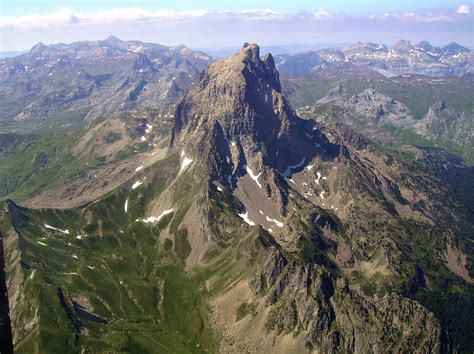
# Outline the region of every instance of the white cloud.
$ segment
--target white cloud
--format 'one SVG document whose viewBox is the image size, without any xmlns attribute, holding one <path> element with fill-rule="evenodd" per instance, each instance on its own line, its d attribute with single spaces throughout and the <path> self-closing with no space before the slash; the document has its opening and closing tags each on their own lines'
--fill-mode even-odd
<svg viewBox="0 0 474 354">
<path fill-rule="evenodd" d="M 51 23 L 60 24 L 71 24 L 80 22 L 80 19 L 73 12 L 71 8 L 65 7 L 61 7 L 58 11 L 44 15 L 30 15 L 15 17 L 8 17 L 0 16 L 0 28 L 15 27 L 44 27 Z"/>
<path fill-rule="evenodd" d="M 64 7 L 55 12 L 44 15 L 31 15 L 15 17 L 0 16 L 0 28 L 27 28 L 48 27 L 69 24 L 105 24 L 135 22 L 149 22 L 162 21 L 173 22 L 191 20 L 201 18 L 210 18 L 224 20 L 230 18 L 237 18 L 243 20 L 280 20 L 284 18 L 284 15 L 276 11 L 269 9 L 264 9 L 246 10 L 238 12 L 226 11 L 208 11 L 204 10 L 182 11 L 171 11 L 167 10 L 149 11 L 142 8 L 115 8 L 111 10 L 92 13 L 85 13 L 75 12 L 70 8 Z"/>
<path fill-rule="evenodd" d="M 404 18 L 414 18 L 416 17 L 416 13 L 414 12 L 404 12 L 403 15 Z"/>
<path fill-rule="evenodd" d="M 318 20 L 325 20 L 334 19 L 335 17 L 334 15 L 325 10 L 321 9 L 314 14 L 314 18 Z"/>
<path fill-rule="evenodd" d="M 462 15 L 470 15 L 470 7 L 462 4 L 457 11 L 445 12 L 393 12 L 377 13 L 365 16 L 350 16 L 344 13 L 333 13 L 324 9 L 320 9 L 312 13 L 303 10 L 295 14 L 280 13 L 271 9 L 254 9 L 239 11 L 210 11 L 206 10 L 178 11 L 163 10 L 151 11 L 139 7 L 133 8 L 116 8 L 106 11 L 81 13 L 67 7 L 62 7 L 58 11 L 43 15 L 33 14 L 25 16 L 12 17 L 0 16 L 0 28 L 19 28 L 23 29 L 46 28 L 58 26 L 89 25 L 101 25 L 133 23 L 176 23 L 205 21 L 203 23 L 220 23 L 232 20 L 249 23 L 260 23 L 285 21 L 289 23 L 296 23 L 306 21 L 324 21 L 325 23 L 350 19 L 362 20 L 387 20 L 419 22 L 444 22 L 454 21 Z"/>
<path fill-rule="evenodd" d="M 280 19 L 284 16 L 280 12 L 272 10 L 273 9 L 254 9 L 250 10 L 245 10 L 236 14 L 240 14 L 246 16 L 258 18 L 273 19 Z"/>
<path fill-rule="evenodd" d="M 457 10 L 456 12 L 461 15 L 470 15 L 470 6 L 468 5 L 461 5 Z"/>
<path fill-rule="evenodd" d="M 374 20 L 387 20 L 409 22 L 451 22 L 456 20 L 456 14 L 452 12 L 448 13 L 449 12 L 387 12 L 383 14 L 373 14 L 369 15 L 369 19 Z"/>
</svg>

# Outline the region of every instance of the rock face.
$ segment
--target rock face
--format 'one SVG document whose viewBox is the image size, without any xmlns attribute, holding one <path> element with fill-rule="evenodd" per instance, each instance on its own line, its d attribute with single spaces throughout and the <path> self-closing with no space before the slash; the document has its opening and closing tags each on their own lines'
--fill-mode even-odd
<svg viewBox="0 0 474 354">
<path fill-rule="evenodd" d="M 370 274 L 405 274 L 399 252 L 392 242 L 396 234 L 409 232 L 395 225 L 400 217 L 431 223 L 434 204 L 419 214 L 408 216 L 415 208 L 416 200 L 409 196 L 415 189 L 390 172 L 393 162 L 346 126 L 340 124 L 332 129 L 299 118 L 293 111 L 282 94 L 272 57 L 259 58 L 258 46 L 246 44 L 239 53 L 212 64 L 203 74 L 199 85 L 191 89 L 177 106 L 171 148 L 181 151 L 182 156 L 192 155 L 200 164 L 211 187 L 209 202 L 220 199 L 220 193 L 231 193 L 235 204 L 231 206 L 250 227 L 261 227 L 266 238 L 264 250 L 256 262 L 256 273 L 250 277 L 249 288 L 251 292 L 244 308 L 255 308 L 255 321 L 247 316 L 243 323 L 228 326 L 220 350 L 232 352 L 233 345 L 242 350 L 256 347 L 265 342 L 263 334 L 257 332 L 247 338 L 246 326 L 258 326 L 262 321 L 275 338 L 272 350 L 284 350 L 284 344 L 277 342 L 291 332 L 296 336 L 295 348 L 302 343 L 308 347 L 330 352 L 342 350 L 361 352 L 373 350 L 377 352 L 416 350 L 427 352 L 448 350 L 445 333 L 435 316 L 416 302 L 393 293 L 378 297 L 361 294 L 350 275 L 359 272 L 370 278 Z M 374 124 L 397 121 L 399 113 L 407 110 L 400 104 L 370 88 L 361 95 L 353 98 L 353 105 L 364 114 L 375 106 L 385 111 L 374 117 Z M 382 211 L 377 217 L 385 218 L 386 229 L 375 231 L 362 214 L 378 209 Z M 228 233 L 227 222 L 219 219 L 208 225 L 214 240 Z M 215 321 L 227 321 L 221 313 L 229 300 L 215 301 Z M 373 270 L 369 270 L 366 263 L 380 249 L 382 253 L 380 268 L 372 263 Z M 349 245 L 343 240 L 339 223 L 347 227 L 346 236 L 362 243 Z M 237 299 L 241 287 L 230 288 L 223 298 Z M 332 274 L 329 264 L 348 274 L 347 278 L 339 279 Z M 393 170 L 405 170 L 409 167 L 396 162 Z M 286 251 L 295 254 L 297 262 L 286 256 Z M 386 333 L 403 333 L 403 341 L 395 335 Z M 338 244 L 332 256 L 331 242 Z M 217 196 L 213 192 L 214 186 L 218 186 Z M 421 335 L 425 340 L 413 342 Z M 411 327 L 412 320 L 420 324 Z M 339 96 L 343 88 L 333 94 Z M 429 204 L 438 202 L 429 198 Z M 264 344 L 262 350 L 271 350 Z M 360 236 L 368 232 L 367 238 Z M 354 203 L 362 206 L 353 208 Z"/>
<path fill-rule="evenodd" d="M 280 333 L 289 333 L 297 330 L 302 331 L 305 340 L 324 352 L 348 351 L 356 353 L 369 352 L 381 353 L 394 351 L 401 352 L 414 350 L 414 342 L 417 352 L 447 352 L 447 339 L 439 323 L 433 315 L 419 304 L 395 294 L 388 294 L 380 298 L 370 300 L 350 289 L 345 279 L 334 280 L 330 274 L 326 273 L 316 266 L 312 268 L 301 267 L 296 264 L 285 264 L 282 259 L 269 258 L 261 274 L 257 274 L 252 286 L 255 294 L 262 294 L 261 278 L 265 281 L 268 288 L 263 292 L 267 292 L 266 300 L 267 304 L 281 304 L 273 309 L 268 320 L 268 327 Z"/>
<path fill-rule="evenodd" d="M 299 161 L 307 155 L 315 152 L 312 147 L 302 143 L 307 139 L 303 133 L 309 129 L 308 123 L 296 117 L 282 93 L 279 78 L 272 55 L 268 54 L 261 60 L 259 54 L 259 47 L 254 44 L 246 44 L 238 54 L 212 64 L 202 75 L 200 83 L 192 88 L 177 106 L 171 145 L 186 151 L 198 151 L 202 155 L 213 154 L 213 160 L 221 162 L 210 167 L 220 171 L 211 171 L 223 178 L 238 172 L 245 165 L 259 169 L 264 166 L 271 166 L 276 169 L 286 169 L 290 162 Z"/>
<path fill-rule="evenodd" d="M 354 111 L 365 119 L 369 118 L 369 124 L 380 126 L 381 125 L 389 123 L 397 127 L 405 127 L 411 125 L 415 122 L 414 118 L 410 115 L 409 109 L 402 103 L 379 92 L 372 88 L 369 88 L 360 94 L 352 97 L 344 104 L 345 108 Z"/>
<path fill-rule="evenodd" d="M 415 128 L 423 135 L 430 139 L 435 139 L 443 141 L 449 141 L 457 144 L 461 146 L 474 147 L 474 119 L 473 115 L 467 112 L 458 112 L 451 107 L 447 106 L 443 100 L 431 106 L 425 117 L 420 121 L 415 124 Z"/>
</svg>

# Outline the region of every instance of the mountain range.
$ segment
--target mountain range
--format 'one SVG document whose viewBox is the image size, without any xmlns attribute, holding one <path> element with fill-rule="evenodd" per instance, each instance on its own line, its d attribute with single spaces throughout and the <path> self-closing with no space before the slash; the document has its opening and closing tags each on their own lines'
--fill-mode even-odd
<svg viewBox="0 0 474 354">
<path fill-rule="evenodd" d="M 293 76 L 303 76 L 313 72 L 325 71 L 329 68 L 337 68 L 349 64 L 368 67 L 387 77 L 392 77 L 407 74 L 417 74 L 437 77 L 448 76 L 462 76 L 474 73 L 474 52 L 454 42 L 442 47 L 435 47 L 425 40 L 413 46 L 408 40 L 401 40 L 391 47 L 382 44 L 372 43 L 358 43 L 343 49 L 324 49 L 291 55 L 287 54 L 280 55 L 276 57 L 277 66 L 282 74 Z"/>
<path fill-rule="evenodd" d="M 39 42 L 29 52 L 13 58 L 5 58 L 0 63 L 0 120 L 5 127 L 17 128 L 22 125 L 41 128 L 50 125 L 70 124 L 78 121 L 95 119 L 122 110 L 145 107 L 149 108 L 162 109 L 175 102 L 199 77 L 201 71 L 211 62 L 212 58 L 206 54 L 191 50 L 184 46 L 167 47 L 162 45 L 137 41 L 123 41 L 113 36 L 101 41 L 86 41 L 67 44 L 45 45 Z"/>
<path fill-rule="evenodd" d="M 86 41 L 64 44 L 45 45 L 39 42 L 28 52 L 18 56 L 0 60 L 0 118 L 2 131 L 21 131 L 24 126 L 37 129 L 76 123 L 101 117 L 123 110 L 146 108 L 168 110 L 198 79 L 201 71 L 215 59 L 205 53 L 192 50 L 182 45 L 171 47 L 137 41 L 124 41 L 111 36 L 103 41 Z M 472 75 L 472 51 L 453 42 L 442 48 L 434 47 L 425 41 L 413 46 L 409 41 L 403 40 L 391 47 L 382 44 L 360 43 L 345 48 L 323 49 L 297 54 L 282 54 L 275 57 L 277 69 L 285 76 L 306 78 L 310 74 L 338 71 L 342 72 L 352 65 L 361 70 L 370 69 L 387 77 L 415 74 L 437 77 Z"/>
<path fill-rule="evenodd" d="M 261 59 L 259 45 L 246 43 L 237 53 L 219 60 L 181 48 L 173 59 L 173 48 L 163 48 L 165 58 L 196 71 L 181 97 L 163 106 L 144 107 L 140 89 L 134 106 L 92 106 L 78 123 L 39 133 L 1 135 L 0 154 L 5 179 L 1 220 L 13 333 L 16 352 L 260 352 L 264 353 L 313 352 L 468 352 L 473 350 L 473 298 L 474 170 L 460 158 L 440 149 L 401 142 L 399 146 L 380 143 L 386 122 L 397 129 L 415 125 L 423 135 L 445 131 L 447 140 L 464 141 L 464 137 L 450 133 L 473 123 L 469 117 L 455 112 L 450 99 L 431 106 L 422 118 L 413 114 L 413 106 L 378 90 L 375 86 L 403 87 L 369 68 L 345 63 L 358 75 L 334 74 L 335 68 L 305 77 L 279 77 L 284 64 L 269 53 Z M 106 40 L 132 66 L 139 60 L 138 73 L 129 66 L 116 71 L 132 78 L 146 68 L 155 80 L 167 70 L 146 65 L 159 50 L 150 45 L 131 50 L 138 43 Z M 61 46 L 34 48 L 23 60 L 34 60 L 37 51 L 54 54 Z M 108 51 L 102 42 L 83 42 L 87 52 Z M 447 82 L 468 82 L 468 76 L 446 78 Z M 377 140 L 359 133 L 373 133 Z M 433 78 L 422 78 L 421 84 Z"/>
</svg>

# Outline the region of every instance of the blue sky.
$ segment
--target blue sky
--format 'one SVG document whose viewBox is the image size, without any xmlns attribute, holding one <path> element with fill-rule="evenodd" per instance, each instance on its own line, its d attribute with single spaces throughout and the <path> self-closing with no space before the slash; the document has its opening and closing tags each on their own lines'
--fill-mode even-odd
<svg viewBox="0 0 474 354">
<path fill-rule="evenodd" d="M 402 38 L 415 42 L 424 39 L 440 45 L 454 40 L 470 47 L 474 47 L 474 0 L 334 0 L 330 1 L 312 0 L 257 1 L 245 0 L 184 0 L 145 0 L 141 1 L 103 0 L 61 1 L 57 0 L 0 0 L 0 51 L 25 50 L 40 41 L 47 43 L 66 42 L 88 39 L 101 39 L 113 34 L 124 39 L 138 39 L 170 45 L 182 43 L 192 47 L 213 47 L 239 45 L 246 40 L 268 45 L 334 43 L 346 43 L 360 41 L 372 41 L 390 44 Z"/>
<path fill-rule="evenodd" d="M 18 16 L 33 13 L 43 14 L 54 11 L 61 7 L 70 7 L 78 11 L 103 11 L 115 8 L 124 8 L 139 7 L 151 10 L 165 9 L 170 10 L 195 10 L 199 9 L 210 10 L 229 10 L 233 11 L 263 8 L 267 8 L 283 12 L 296 12 L 300 10 L 313 10 L 323 8 L 329 11 L 338 11 L 356 14 L 360 14 L 372 12 L 403 11 L 409 11 L 439 9 L 449 10 L 471 2 L 473 1 L 429 0 L 339 0 L 326 1 L 310 0 L 258 0 L 208 0 L 204 1 L 188 0 L 148 0 L 136 1 L 114 0 L 86 0 L 78 1 L 40 0 L 15 0 L 13 1 L 2 1 L 1 13 L 5 16 Z"/>
</svg>

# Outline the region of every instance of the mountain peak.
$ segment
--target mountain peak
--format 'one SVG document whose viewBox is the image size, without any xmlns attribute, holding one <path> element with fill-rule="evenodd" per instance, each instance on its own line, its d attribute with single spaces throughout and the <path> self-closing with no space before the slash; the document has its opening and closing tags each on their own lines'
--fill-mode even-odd
<svg viewBox="0 0 474 354">
<path fill-rule="evenodd" d="M 232 164 L 220 164 L 221 171 L 215 171 L 214 175 L 229 176 L 231 169 L 235 169 L 242 164 L 261 165 L 265 163 L 275 165 L 288 165 L 288 161 L 301 161 L 307 147 L 300 146 L 305 136 L 302 130 L 306 123 L 298 118 L 282 94 L 278 72 L 272 54 L 266 54 L 262 61 L 259 55 L 259 45 L 246 43 L 238 53 L 213 63 L 202 75 L 199 83 L 189 90 L 177 107 L 175 113 L 175 122 L 170 145 L 186 152 L 199 151 L 201 156 L 213 156 L 220 161 L 228 161 L 229 151 L 234 151 Z M 274 159 L 278 155 L 278 162 Z"/>
<path fill-rule="evenodd" d="M 230 86 L 243 85 L 249 91 L 257 91 L 263 93 L 267 87 L 281 93 L 281 86 L 278 73 L 273 56 L 269 53 L 264 56 L 263 61 L 260 57 L 260 47 L 256 44 L 245 43 L 240 51 L 232 55 L 215 62 L 209 66 L 203 76 L 212 77 L 216 84 L 224 86 Z"/>
<path fill-rule="evenodd" d="M 430 51 L 434 49 L 433 45 L 429 42 L 425 40 L 421 40 L 416 46 L 426 51 Z"/>
<path fill-rule="evenodd" d="M 247 57 L 255 62 L 259 61 L 260 59 L 260 49 L 258 45 L 254 43 L 248 44 L 250 43 L 245 42 L 242 48 L 241 53 L 242 53 Z"/>
<path fill-rule="evenodd" d="M 106 38 L 103 42 L 110 44 L 117 44 L 123 42 L 122 40 L 115 36 L 114 35 L 110 35 L 110 36 Z"/>
<path fill-rule="evenodd" d="M 43 42 L 40 42 L 36 44 L 30 49 L 30 53 L 36 53 L 40 52 L 46 48 L 47 48 L 47 44 L 46 46 Z"/>
<path fill-rule="evenodd" d="M 469 49 L 466 48 L 455 42 L 452 42 L 442 48 L 444 55 L 454 55 L 463 52 L 469 52 Z"/>
<path fill-rule="evenodd" d="M 401 40 L 394 44 L 393 49 L 399 51 L 408 51 L 412 49 L 413 49 L 413 47 L 410 41 L 402 39 Z"/>
<path fill-rule="evenodd" d="M 268 69 L 271 70 L 275 69 L 275 62 L 273 57 L 271 53 L 267 53 L 262 60 Z"/>
</svg>

